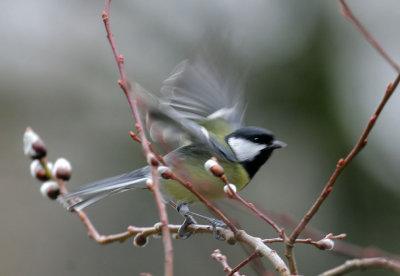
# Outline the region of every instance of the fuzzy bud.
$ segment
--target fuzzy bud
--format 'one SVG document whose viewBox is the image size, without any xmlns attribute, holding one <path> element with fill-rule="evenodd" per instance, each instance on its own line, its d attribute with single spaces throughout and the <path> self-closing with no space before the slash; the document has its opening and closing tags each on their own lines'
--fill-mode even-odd
<svg viewBox="0 0 400 276">
<path fill-rule="evenodd" d="M 161 176 L 162 177 L 165 179 L 170 179 L 172 176 L 172 172 L 170 168 L 165 166 L 159 166 L 158 168 L 158 172 Z"/>
<path fill-rule="evenodd" d="M 215 249 L 211 256 L 216 259 L 218 260 L 222 260 L 223 258 L 224 257 L 219 249 Z"/>
<path fill-rule="evenodd" d="M 227 185 L 224 186 L 224 191 L 229 197 L 233 196 L 232 192 L 232 190 L 235 194 L 237 191 L 236 185 L 232 184 L 229 184 L 229 186 Z"/>
<path fill-rule="evenodd" d="M 159 162 L 153 153 L 148 153 L 147 156 L 147 163 L 151 166 L 158 166 L 159 164 Z"/>
<path fill-rule="evenodd" d="M 325 238 L 321 240 L 316 244 L 318 244 L 318 248 L 322 250 L 332 250 L 334 247 L 334 242 L 333 240 L 328 238 Z"/>
<path fill-rule="evenodd" d="M 56 182 L 52 181 L 47 181 L 42 184 L 40 188 L 40 193 L 41 191 L 42 195 L 51 199 L 54 200 L 57 198 L 60 193 L 60 189 L 58 184 Z"/>
<path fill-rule="evenodd" d="M 45 157 L 47 153 L 46 147 L 44 143 L 41 139 L 38 134 L 35 133 L 32 129 L 28 127 L 25 132 L 23 138 L 24 154 L 32 158 L 33 159 L 39 159 Z"/>
<path fill-rule="evenodd" d="M 61 179 L 65 181 L 69 180 L 71 176 L 72 168 L 71 164 L 70 163 L 67 159 L 63 158 L 58 158 L 60 159 L 57 159 L 52 170 L 53 175 L 58 179 Z"/>
<path fill-rule="evenodd" d="M 134 246 L 139 247 L 143 247 L 147 245 L 148 241 L 148 237 L 140 233 L 138 234 L 137 234 L 134 238 L 133 242 Z"/>
<path fill-rule="evenodd" d="M 224 174 L 224 170 L 214 159 L 210 159 L 206 161 L 204 165 L 205 169 L 212 174 L 218 177 L 220 177 Z"/>
<path fill-rule="evenodd" d="M 36 159 L 32 161 L 30 167 L 30 172 L 33 178 L 35 178 L 41 181 L 45 181 L 49 180 L 49 178 L 44 168 L 40 162 L 40 161 Z M 51 168 L 52 164 L 51 163 L 47 163 L 48 168 Z"/>
<path fill-rule="evenodd" d="M 150 190 L 152 190 L 153 186 L 153 182 L 152 179 L 146 179 L 146 187 Z"/>
</svg>

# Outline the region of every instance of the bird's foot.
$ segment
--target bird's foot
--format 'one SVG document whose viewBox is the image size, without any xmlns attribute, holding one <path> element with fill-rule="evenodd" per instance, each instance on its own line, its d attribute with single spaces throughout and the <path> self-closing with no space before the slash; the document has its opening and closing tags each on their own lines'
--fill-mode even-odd
<svg viewBox="0 0 400 276">
<path fill-rule="evenodd" d="M 186 219 L 184 221 L 178 230 L 178 234 L 180 238 L 185 239 L 189 238 L 193 233 L 187 231 L 187 227 L 192 224 L 197 224 L 196 220 L 189 214 L 190 212 L 187 203 L 181 203 L 177 205 L 176 206 L 177 211 Z"/>
<path fill-rule="evenodd" d="M 192 224 L 197 224 L 197 223 L 193 218 L 192 216 L 188 215 L 185 219 L 181 226 L 180 226 L 178 230 L 178 234 L 181 239 L 186 239 L 190 237 L 193 233 L 188 231 L 187 232 L 187 227 Z"/>
<path fill-rule="evenodd" d="M 208 217 L 197 213 L 192 212 L 189 210 L 188 203 L 180 203 L 176 205 L 176 207 L 177 211 L 183 216 L 185 217 L 185 220 L 181 226 L 178 231 L 179 236 L 186 240 L 188 238 L 194 233 L 186 231 L 186 229 L 189 225 L 198 223 L 194 220 L 193 216 L 195 216 L 204 220 L 208 222 L 213 228 L 213 233 L 214 237 L 218 240 L 224 241 L 225 239 L 224 237 L 220 235 L 220 228 L 227 228 L 227 226 L 223 221 L 213 218 Z"/>
<path fill-rule="evenodd" d="M 217 228 L 227 228 L 227 225 L 222 221 L 217 219 L 211 218 L 205 216 L 201 216 L 200 214 L 201 218 L 202 218 L 210 223 L 213 228 L 213 234 L 216 239 L 221 241 L 225 241 L 225 238 L 219 234 L 220 230 Z"/>
</svg>

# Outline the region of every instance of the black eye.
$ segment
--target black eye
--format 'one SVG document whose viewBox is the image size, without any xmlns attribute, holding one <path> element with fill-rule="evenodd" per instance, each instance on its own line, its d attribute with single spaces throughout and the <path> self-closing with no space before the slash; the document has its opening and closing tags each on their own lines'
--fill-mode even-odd
<svg viewBox="0 0 400 276">
<path fill-rule="evenodd" d="M 258 142 L 259 141 L 259 137 L 253 137 L 252 141 L 253 139 L 253 142 Z"/>
</svg>

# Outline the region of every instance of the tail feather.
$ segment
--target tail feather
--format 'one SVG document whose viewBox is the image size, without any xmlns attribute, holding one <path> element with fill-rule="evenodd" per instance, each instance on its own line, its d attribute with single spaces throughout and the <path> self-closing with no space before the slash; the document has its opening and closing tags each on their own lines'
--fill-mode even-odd
<svg viewBox="0 0 400 276">
<path fill-rule="evenodd" d="M 58 199 L 62 205 L 69 210 L 73 210 L 80 211 L 84 208 L 104 198 L 114 194 L 133 189 L 146 189 L 146 181 L 150 176 L 150 171 L 148 167 L 144 167 L 144 168 L 120 175 L 98 181 L 79 188 L 76 190 L 61 196 Z"/>
</svg>

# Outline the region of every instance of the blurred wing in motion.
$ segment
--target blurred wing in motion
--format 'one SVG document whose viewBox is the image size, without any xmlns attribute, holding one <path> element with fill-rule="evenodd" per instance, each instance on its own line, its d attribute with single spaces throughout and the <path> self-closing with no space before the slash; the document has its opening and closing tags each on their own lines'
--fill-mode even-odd
<svg viewBox="0 0 400 276">
<path fill-rule="evenodd" d="M 219 151 L 223 154 L 215 157 L 223 157 L 229 160 L 236 160 L 231 152 L 214 139 L 217 133 L 221 137 L 230 133 L 241 126 L 244 112 L 242 79 L 239 74 L 234 74 L 233 70 L 218 62 L 218 57 L 214 58 L 204 50 L 192 59 L 181 62 L 173 71 L 170 77 L 165 80 L 161 89 L 162 97 L 158 100 L 139 86 L 135 89 L 140 107 L 146 115 L 147 128 L 152 139 L 164 143 L 171 143 L 178 142 L 179 146 L 192 142 L 198 142 L 208 146 L 213 150 Z"/>
<path fill-rule="evenodd" d="M 186 60 L 177 65 L 168 78 L 163 83 L 161 90 L 162 95 L 161 102 L 173 108 L 185 118 L 199 122 L 207 119 L 224 118 L 235 129 L 240 128 L 244 113 L 243 98 L 243 85 L 241 76 L 222 62 L 221 57 L 213 56 L 206 51 L 202 51 L 190 60 Z"/>
<path fill-rule="evenodd" d="M 237 161 L 232 151 L 223 146 L 220 141 L 215 140 L 215 135 L 211 135 L 207 128 L 197 123 L 182 116 L 179 112 L 167 105 L 161 102 L 155 98 L 149 93 L 138 85 L 135 88 L 136 97 L 139 107 L 147 111 L 146 116 L 147 128 L 153 140 L 168 143 L 177 142 L 181 145 L 186 142 L 199 143 L 209 148 L 211 154 L 217 158 L 221 158 L 232 161 Z"/>
</svg>

